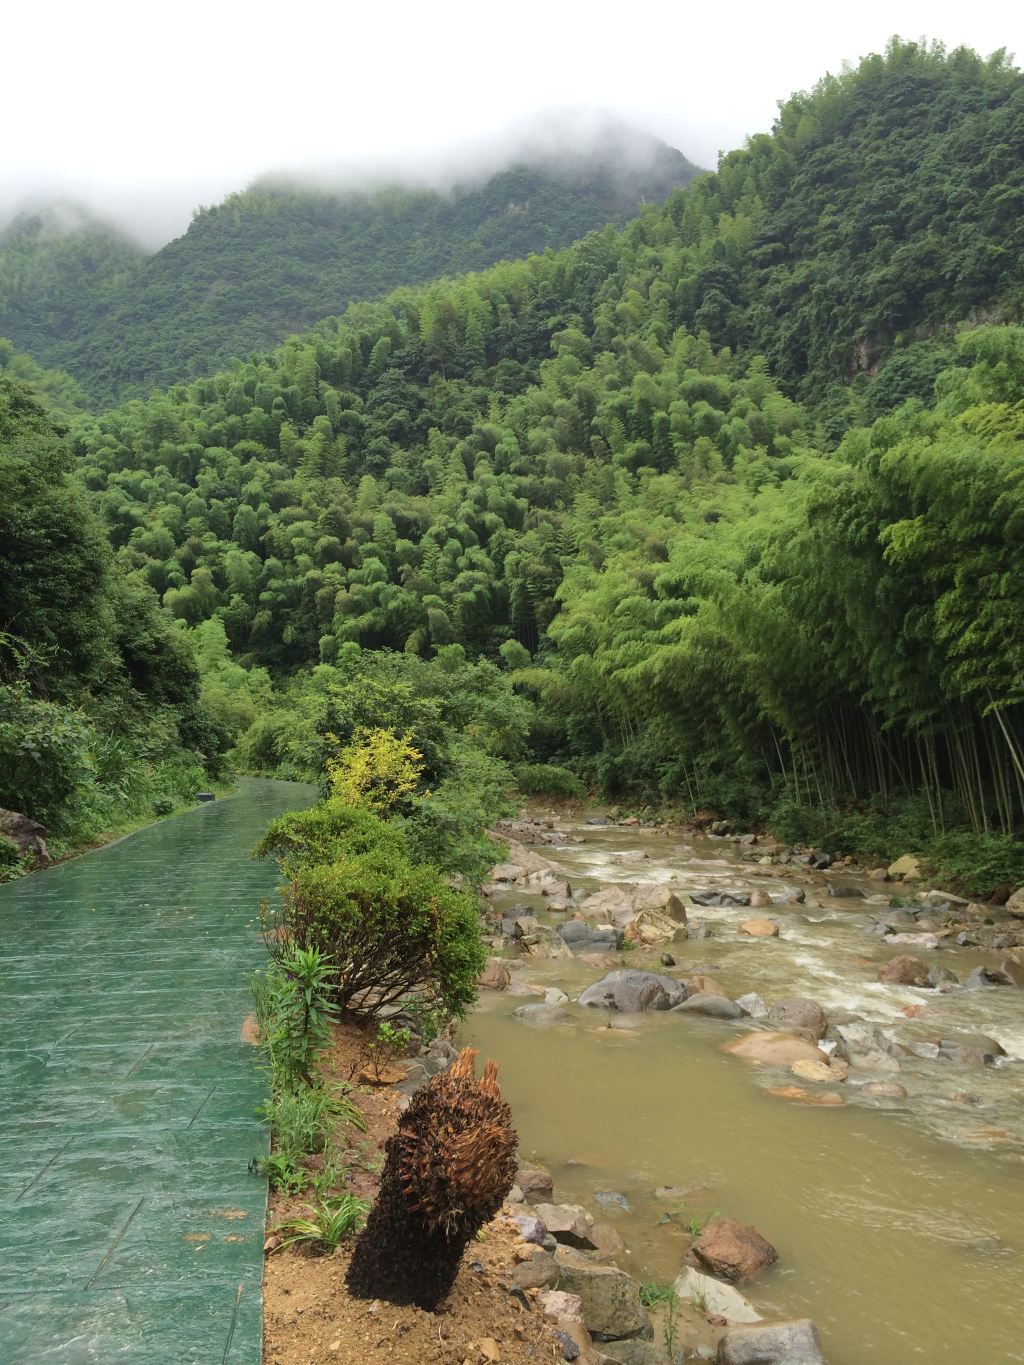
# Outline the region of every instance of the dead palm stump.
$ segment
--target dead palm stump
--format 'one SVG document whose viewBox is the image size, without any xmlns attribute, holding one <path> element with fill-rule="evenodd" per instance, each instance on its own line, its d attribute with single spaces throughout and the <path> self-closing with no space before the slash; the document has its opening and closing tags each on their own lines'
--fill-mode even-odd
<svg viewBox="0 0 1024 1365">
<path fill-rule="evenodd" d="M 474 1049 L 464 1049 L 448 1071 L 439 1074 L 417 1092 L 387 1144 L 379 1194 L 356 1246 L 345 1280 L 354 1297 L 382 1299 L 434 1311 L 451 1290 L 466 1246 L 500 1208 L 515 1179 L 517 1139 L 508 1104 L 503 1100 L 497 1081 L 497 1064 L 488 1061 L 478 1082 L 474 1075 Z"/>
</svg>

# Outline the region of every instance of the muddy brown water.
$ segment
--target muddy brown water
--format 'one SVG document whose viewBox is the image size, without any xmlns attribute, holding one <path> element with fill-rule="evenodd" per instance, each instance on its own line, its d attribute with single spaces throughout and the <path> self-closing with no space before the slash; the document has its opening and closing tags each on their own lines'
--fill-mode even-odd
<svg viewBox="0 0 1024 1365">
<path fill-rule="evenodd" d="M 845 1101 L 832 1109 L 779 1099 L 770 1088 L 801 1083 L 787 1073 L 754 1067 L 719 1050 L 739 1026 L 687 1016 L 648 1014 L 627 1019 L 574 1004 L 576 995 L 604 972 L 577 960 L 531 960 L 514 973 L 514 981 L 561 987 L 570 997 L 566 1022 L 540 1030 L 513 1015 L 531 996 L 488 992 L 463 1030 L 464 1040 L 501 1061 L 504 1090 L 513 1107 L 523 1151 L 552 1169 L 558 1200 L 583 1203 L 620 1230 L 630 1250 L 623 1262 L 641 1281 L 672 1281 L 688 1244 L 686 1221 L 720 1211 L 757 1227 L 780 1251 L 778 1266 L 745 1290 L 763 1316 L 810 1316 L 817 1322 L 830 1364 L 998 1365 L 1024 1361 L 1024 994 L 1011 987 L 945 994 L 878 984 L 877 965 L 898 952 L 867 931 L 883 905 L 827 898 L 822 879 L 802 870 L 751 866 L 726 840 L 676 840 L 651 831 L 564 824 L 557 828 L 565 843 L 536 849 L 583 892 L 616 882 L 668 881 L 695 889 L 803 887 L 806 904 L 759 911 L 690 907 L 688 914 L 711 925 L 714 937 L 671 945 L 677 977 L 708 969 L 733 996 L 756 989 L 770 1002 L 788 994 L 808 995 L 830 1010 L 851 1010 L 907 1042 L 955 1032 L 984 1032 L 1000 1041 L 1010 1058 L 994 1068 L 968 1069 L 917 1059 L 903 1062 L 898 1076 L 855 1069 L 846 1083 L 828 1087 Z M 988 954 L 953 948 L 922 955 L 964 977 L 974 965 L 996 961 Z M 908 1098 L 885 1106 L 860 1094 L 865 1081 L 898 1078 Z M 780 918 L 780 939 L 747 939 L 736 931 L 752 915 Z M 541 896 L 517 891 L 495 897 L 495 905 L 530 902 L 550 924 L 566 917 L 545 911 Z M 625 954 L 625 965 L 657 969 L 657 950 Z M 629 1211 L 608 1210 L 596 1196 L 609 1191 L 625 1197 Z M 879 886 L 845 874 L 839 879 L 877 895 Z M 688 1191 L 665 1201 L 653 1195 L 659 1185 Z M 924 1006 L 915 1020 L 901 1013 L 907 1006 Z"/>
</svg>

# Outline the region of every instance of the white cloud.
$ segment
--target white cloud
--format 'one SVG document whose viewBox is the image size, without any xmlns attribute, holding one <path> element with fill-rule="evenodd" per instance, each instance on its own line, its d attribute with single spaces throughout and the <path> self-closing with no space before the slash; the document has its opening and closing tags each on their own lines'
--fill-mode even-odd
<svg viewBox="0 0 1024 1365">
<path fill-rule="evenodd" d="M 0 198 L 7 204 L 28 190 L 64 188 L 156 232 L 182 229 L 195 202 L 211 202 L 268 169 L 342 163 L 368 168 L 436 159 L 438 149 L 485 139 L 541 107 L 601 106 L 663 137 L 702 165 L 771 124 L 778 100 L 884 44 L 893 31 L 991 50 L 1021 46 L 1022 12 L 938 0 L 827 6 L 818 3 L 690 5 L 653 0 L 630 5 L 576 0 L 521 0 L 511 5 L 400 0 L 376 5 L 306 0 L 290 5 L 257 0 L 189 0 L 158 6 L 120 0 L 52 0 L 48 5 L 10 7 L 4 22 L 5 67 L 0 104 L 6 134 L 0 154 Z"/>
</svg>

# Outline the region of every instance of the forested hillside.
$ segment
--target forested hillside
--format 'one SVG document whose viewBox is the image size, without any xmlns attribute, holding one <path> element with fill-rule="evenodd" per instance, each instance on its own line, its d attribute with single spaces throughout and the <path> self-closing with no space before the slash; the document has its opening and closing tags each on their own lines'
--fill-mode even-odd
<svg viewBox="0 0 1024 1365">
<path fill-rule="evenodd" d="M 24 813 L 49 827 L 55 836 L 51 851 L 60 852 L 133 820 L 169 813 L 219 770 L 230 736 L 199 700 L 199 676 L 189 643 L 160 610 L 155 595 L 144 584 L 128 579 L 114 561 L 108 541 L 72 476 L 68 443 L 26 386 L 0 372 L 0 807 Z M 17 848 L 0 838 L 0 881 L 18 860 Z"/>
<path fill-rule="evenodd" d="M 1022 240 L 1011 206 L 1021 195 L 1024 80 L 1003 60 L 894 43 L 888 53 L 783 105 L 775 130 L 619 232 L 608 227 L 567 249 L 355 306 L 267 356 L 74 425 L 79 470 L 129 580 L 153 591 L 200 645 L 205 703 L 236 736 L 244 765 L 295 774 L 317 770 L 338 689 L 369 673 L 415 692 L 435 651 L 453 677 L 480 659 L 500 666 L 530 712 L 517 737 L 493 749 L 519 764 L 523 783 L 573 789 L 567 769 L 597 788 L 772 820 L 791 837 L 821 837 L 842 818 L 846 838 L 862 849 L 919 844 L 962 828 L 992 837 L 971 846 L 994 878 L 1024 815 L 1023 581 L 1024 333 L 1017 325 Z"/>
<path fill-rule="evenodd" d="M 697 170 L 678 152 L 653 139 L 610 126 L 599 151 L 556 161 L 516 165 L 477 185 L 445 193 L 397 188 L 369 193 L 338 193 L 270 180 L 197 212 L 187 233 L 148 258 L 117 232 L 71 210 L 26 214 L 0 235 L 0 334 L 44 365 L 69 371 L 99 405 L 211 372 L 232 359 L 265 349 L 359 299 L 373 297 L 396 287 L 485 267 L 498 260 L 564 246 L 596 227 L 628 220 L 644 200 L 660 202 L 673 187 L 688 184 Z"/>
</svg>

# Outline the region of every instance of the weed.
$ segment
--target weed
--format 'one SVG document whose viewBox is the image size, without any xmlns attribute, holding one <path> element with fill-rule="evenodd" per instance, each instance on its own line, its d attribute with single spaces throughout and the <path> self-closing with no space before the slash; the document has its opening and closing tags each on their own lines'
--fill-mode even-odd
<svg viewBox="0 0 1024 1365">
<path fill-rule="evenodd" d="M 381 1021 L 372 1040 L 364 1044 L 351 1066 L 349 1076 L 350 1080 L 363 1067 L 370 1072 L 376 1082 L 380 1083 L 385 1076 L 391 1063 L 408 1048 L 411 1036 L 410 1031 L 405 1028 L 397 1028 L 386 1021 Z"/>
<path fill-rule="evenodd" d="M 296 1164 L 291 1154 L 281 1151 L 274 1151 L 260 1161 L 260 1169 L 268 1177 L 271 1188 L 287 1194 L 298 1194 L 308 1185 L 308 1176 L 305 1170 Z"/>
<path fill-rule="evenodd" d="M 672 1285 L 658 1282 L 646 1282 L 641 1285 L 639 1293 L 640 1301 L 646 1308 L 651 1309 L 674 1302 L 675 1296 L 675 1291 Z"/>
<path fill-rule="evenodd" d="M 309 1217 L 295 1219 L 277 1229 L 285 1234 L 280 1249 L 301 1243 L 322 1254 L 334 1251 L 342 1241 L 357 1231 L 369 1207 L 366 1202 L 347 1193 L 332 1199 L 322 1199 L 316 1204 L 305 1207 Z"/>
<path fill-rule="evenodd" d="M 691 1296 L 691 1302 L 696 1311 L 702 1315 L 706 1315 L 708 1311 L 708 1304 L 706 1294 L 700 1291 L 695 1291 Z"/>
</svg>

